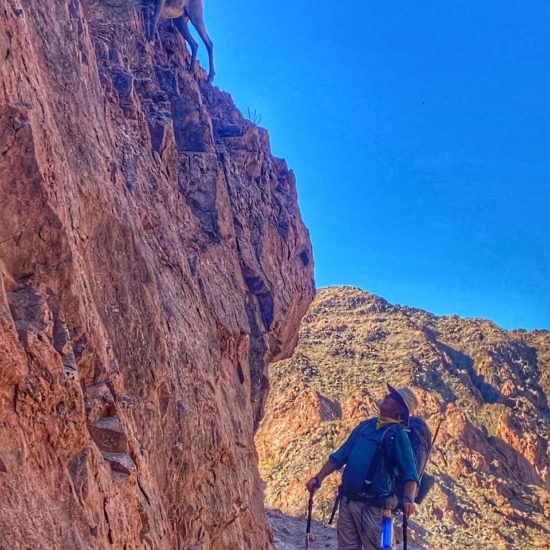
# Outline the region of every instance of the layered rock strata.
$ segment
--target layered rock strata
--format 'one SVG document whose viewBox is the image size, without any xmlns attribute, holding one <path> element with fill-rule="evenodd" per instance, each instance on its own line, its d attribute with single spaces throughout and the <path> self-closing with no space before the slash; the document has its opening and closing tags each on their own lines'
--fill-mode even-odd
<svg viewBox="0 0 550 550">
<path fill-rule="evenodd" d="M 284 162 L 271 156 L 267 133 L 243 118 L 227 95 L 206 83 L 204 73 L 190 74 L 183 42 L 169 22 L 161 25 L 156 47 L 146 44 L 138 2 L 97 0 L 0 0 L 0 495 L 0 547 L 5 548 L 52 548 L 259 549 L 271 546 L 261 498 L 253 433 L 262 413 L 267 387 L 266 364 L 292 354 L 300 319 L 314 295 L 311 246 L 298 209 L 294 177 Z"/>
<path fill-rule="evenodd" d="M 433 431 L 443 421 L 429 471 L 436 477 L 436 487 L 411 521 L 415 548 L 442 549 L 460 548 L 483 549 L 547 548 L 550 535 L 550 413 L 548 402 L 550 391 L 550 331 L 507 331 L 486 320 L 434 316 L 422 310 L 391 305 L 383 299 L 357 289 L 336 287 L 321 290 L 301 325 L 300 341 L 293 358 L 270 366 L 271 392 L 257 440 L 262 475 L 267 483 L 267 504 L 295 517 L 305 514 L 307 499 L 304 484 L 363 418 L 376 415 L 376 403 L 384 394 L 386 380 L 396 386 L 411 385 L 420 400 L 419 414 L 426 418 Z M 328 521 L 340 475 L 329 477 L 316 497 L 315 518 Z"/>
</svg>

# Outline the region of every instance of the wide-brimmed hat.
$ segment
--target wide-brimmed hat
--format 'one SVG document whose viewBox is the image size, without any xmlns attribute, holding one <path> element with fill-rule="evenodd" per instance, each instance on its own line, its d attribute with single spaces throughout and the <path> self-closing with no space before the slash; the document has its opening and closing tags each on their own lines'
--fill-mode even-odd
<svg viewBox="0 0 550 550">
<path fill-rule="evenodd" d="M 388 390 L 392 393 L 397 395 L 405 406 L 411 415 L 418 406 L 418 399 L 410 388 L 405 387 L 397 389 L 387 383 Z"/>
</svg>

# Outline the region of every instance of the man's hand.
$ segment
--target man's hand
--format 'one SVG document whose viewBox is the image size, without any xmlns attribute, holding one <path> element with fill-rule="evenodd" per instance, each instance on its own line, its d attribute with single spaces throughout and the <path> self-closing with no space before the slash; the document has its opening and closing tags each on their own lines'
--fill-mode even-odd
<svg viewBox="0 0 550 550">
<path fill-rule="evenodd" d="M 307 490 L 312 494 L 319 489 L 325 477 L 326 477 L 339 468 L 336 463 L 330 459 L 322 466 L 317 475 L 310 479 L 306 484 Z"/>
<path fill-rule="evenodd" d="M 413 514 L 415 510 L 415 506 L 413 502 L 408 502 L 410 501 L 405 500 L 403 504 L 403 513 L 406 518 L 408 518 Z"/>
<path fill-rule="evenodd" d="M 404 516 L 408 518 L 410 516 L 414 513 L 415 509 L 414 500 L 417 490 L 417 486 L 416 482 L 412 481 L 407 481 L 404 486 L 403 509 Z"/>
<path fill-rule="evenodd" d="M 320 478 L 317 476 L 315 476 L 309 480 L 306 484 L 306 487 L 308 491 L 312 494 L 320 488 L 322 482 Z"/>
</svg>

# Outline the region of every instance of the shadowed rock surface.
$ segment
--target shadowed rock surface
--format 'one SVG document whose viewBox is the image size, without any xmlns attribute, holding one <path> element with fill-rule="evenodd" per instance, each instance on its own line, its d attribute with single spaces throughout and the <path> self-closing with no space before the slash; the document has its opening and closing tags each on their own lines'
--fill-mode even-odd
<svg viewBox="0 0 550 550">
<path fill-rule="evenodd" d="M 146 45 L 138 2 L 86 0 L 46 1 L 0 0 L 0 481 L 0 539 L 2 548 L 230 549 L 271 547 L 262 500 L 252 434 L 262 414 L 267 387 L 266 364 L 292 354 L 300 320 L 314 294 L 311 244 L 298 210 L 294 176 L 284 162 L 271 156 L 267 133 L 243 118 L 228 96 L 188 72 L 183 42 L 169 22 L 160 26 L 161 41 L 154 49 Z"/>
<path fill-rule="evenodd" d="M 459 548 L 485 549 L 548 548 L 550 537 L 550 417 L 547 398 L 550 394 L 550 331 L 506 331 L 487 320 L 437 317 L 422 310 L 396 306 L 359 289 L 337 287 L 320 290 L 301 326 L 299 344 L 292 358 L 270 366 L 271 389 L 264 419 L 256 438 L 262 477 L 267 482 L 266 505 L 292 516 L 304 516 L 308 497 L 303 485 L 362 418 L 376 415 L 376 401 L 384 395 L 386 380 L 396 386 L 412 385 L 420 400 L 420 412 L 434 431 L 440 418 L 445 419 L 429 471 L 436 477 L 437 485 L 412 520 L 414 548 L 444 549 Z M 340 475 L 328 477 L 316 498 L 314 514 L 318 520 L 328 521 Z"/>
</svg>

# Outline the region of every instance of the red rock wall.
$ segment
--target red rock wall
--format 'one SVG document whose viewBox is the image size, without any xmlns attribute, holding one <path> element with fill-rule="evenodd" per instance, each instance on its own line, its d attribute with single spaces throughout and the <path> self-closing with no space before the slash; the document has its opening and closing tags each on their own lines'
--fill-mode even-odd
<svg viewBox="0 0 550 550">
<path fill-rule="evenodd" d="M 269 547 L 252 434 L 261 416 L 267 387 L 266 364 L 290 355 L 296 343 L 298 324 L 314 293 L 311 246 L 298 209 L 294 176 L 282 161 L 271 156 L 267 133 L 244 119 L 227 95 L 188 72 L 183 43 L 169 23 L 162 26 L 156 48 L 145 44 L 141 13 L 127 0 L 51 0 L 0 0 L 0 423 L 0 539 L 2 548 L 102 548 L 259 549 Z"/>
</svg>

